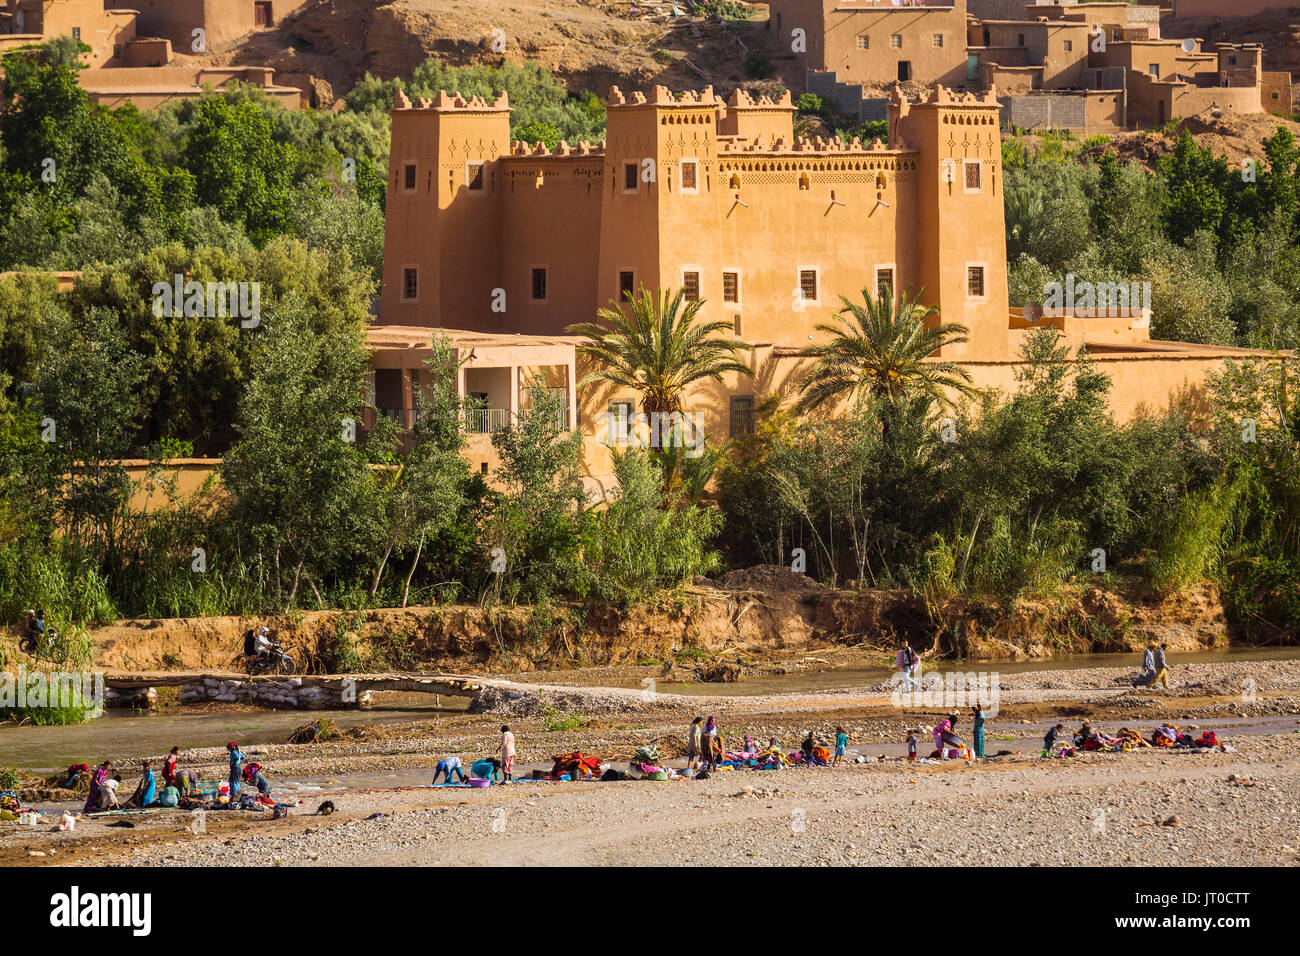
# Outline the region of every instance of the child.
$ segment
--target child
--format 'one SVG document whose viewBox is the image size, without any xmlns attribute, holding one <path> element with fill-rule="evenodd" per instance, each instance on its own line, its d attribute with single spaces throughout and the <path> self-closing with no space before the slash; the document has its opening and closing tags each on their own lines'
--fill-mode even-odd
<svg viewBox="0 0 1300 956">
<path fill-rule="evenodd" d="M 163 770 L 163 777 L 166 785 L 175 787 L 177 784 L 177 766 L 180 750 L 179 746 L 174 746 L 169 752 L 165 760 Z"/>
<path fill-rule="evenodd" d="M 447 783 L 453 783 L 453 773 L 459 778 L 459 782 L 464 782 L 466 778 L 462 768 L 461 759 L 453 755 L 441 760 L 437 765 L 433 779 L 432 784 L 437 785 L 440 775 L 444 775 Z"/>
<path fill-rule="evenodd" d="M 501 728 L 502 735 L 501 746 L 502 757 L 501 755 L 502 769 L 504 778 L 503 783 L 511 783 L 515 756 L 515 739 L 508 726 L 504 724 Z"/>
<path fill-rule="evenodd" d="M 692 722 L 688 731 L 688 738 L 687 769 L 698 769 L 700 754 L 703 717 L 698 715 Z"/>
<path fill-rule="evenodd" d="M 834 760 L 832 762 L 832 767 L 839 766 L 843 763 L 848 742 L 848 736 L 842 726 L 837 726 L 836 731 Z"/>
<path fill-rule="evenodd" d="M 909 730 L 907 734 L 908 758 L 909 762 L 914 763 L 917 759 L 917 730 Z"/>
<path fill-rule="evenodd" d="M 119 809 L 120 805 L 116 795 L 117 791 L 121 784 L 121 775 L 117 774 L 111 777 L 106 778 L 101 786 L 99 800 L 99 809 Z"/>
<path fill-rule="evenodd" d="M 1050 729 L 1044 737 L 1044 746 L 1040 757 L 1048 757 L 1052 748 L 1061 732 L 1065 729 L 1063 724 L 1058 723 L 1054 728 Z"/>
</svg>

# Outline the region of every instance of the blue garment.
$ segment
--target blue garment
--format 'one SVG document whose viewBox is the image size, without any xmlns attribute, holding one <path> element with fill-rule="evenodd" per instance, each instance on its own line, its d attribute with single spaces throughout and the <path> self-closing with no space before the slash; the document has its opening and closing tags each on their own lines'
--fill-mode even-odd
<svg viewBox="0 0 1300 956">
<path fill-rule="evenodd" d="M 986 718 L 981 710 L 974 718 L 974 737 L 975 757 L 982 758 L 985 754 L 985 724 Z"/>
<path fill-rule="evenodd" d="M 241 767 L 244 756 L 237 748 L 231 751 L 230 758 L 230 775 L 229 780 L 230 798 L 233 802 L 241 790 Z"/>
<path fill-rule="evenodd" d="M 145 769 L 143 775 L 143 789 L 141 799 L 141 806 L 146 807 L 155 801 L 156 795 L 156 778 L 152 769 Z"/>
</svg>

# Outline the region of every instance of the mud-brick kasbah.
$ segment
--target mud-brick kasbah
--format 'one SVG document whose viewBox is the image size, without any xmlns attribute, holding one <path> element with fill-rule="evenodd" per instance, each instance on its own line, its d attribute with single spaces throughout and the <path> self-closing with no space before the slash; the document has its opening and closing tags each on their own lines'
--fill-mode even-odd
<svg viewBox="0 0 1300 956">
<path fill-rule="evenodd" d="M 492 467 L 489 426 L 527 404 L 531 384 L 541 380 L 564 394 L 569 424 L 584 434 L 588 485 L 596 492 L 609 490 L 609 461 L 602 422 L 636 397 L 595 387 L 574 388 L 584 375 L 566 328 L 634 289 L 680 289 L 704 301 L 702 315 L 728 322 L 747 345 L 753 375 L 695 387 L 684 401 L 714 439 L 742 434 L 753 426 L 753 409 L 769 394 L 792 400 L 806 360 L 804 351 L 844 295 L 854 300 L 883 288 L 914 291 L 946 321 L 966 325 L 969 339 L 941 356 L 964 364 L 977 386 L 1012 390 L 1022 344 L 1031 329 L 1051 325 L 1075 352 L 1084 346 L 1113 381 L 1113 411 L 1124 419 L 1197 393 L 1224 360 L 1266 353 L 1149 339 L 1150 313 L 1139 308 L 1116 317 L 1030 316 L 1008 306 L 999 108 L 996 92 L 958 94 L 938 85 L 914 100 L 895 91 L 889 105 L 889 144 L 796 139 L 789 93 L 776 102 L 735 91 L 726 102 L 708 88 L 698 91 L 609 92 L 606 142 L 548 147 L 509 141 L 509 104 L 443 94 L 414 104 L 399 94 L 393 115 L 383 283 L 378 320 L 369 332 L 376 408 L 409 422 L 435 330 L 449 337 L 463 361 L 459 389 L 484 400 L 488 410 L 469 451 L 477 466 Z"/>
</svg>

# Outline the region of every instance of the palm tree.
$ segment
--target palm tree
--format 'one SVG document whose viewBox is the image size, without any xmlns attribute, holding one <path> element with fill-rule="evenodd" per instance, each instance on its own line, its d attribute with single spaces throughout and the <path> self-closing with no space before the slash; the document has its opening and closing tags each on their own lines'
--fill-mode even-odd
<svg viewBox="0 0 1300 956">
<path fill-rule="evenodd" d="M 589 339 L 576 350 L 596 360 L 596 369 L 582 379 L 580 386 L 601 381 L 638 392 L 643 412 L 648 416 L 654 413 L 667 414 L 682 411 L 682 394 L 691 383 L 711 379 L 720 383 L 725 372 L 734 372 L 753 377 L 751 369 L 741 361 L 739 353 L 751 346 L 722 333 L 733 331 L 729 321 L 700 319 L 698 314 L 705 300 L 684 301 L 684 291 L 664 290 L 659 298 L 643 286 L 636 296 L 629 292 L 622 307 L 613 301 L 596 313 L 599 322 L 572 324 L 566 331 Z"/>
<path fill-rule="evenodd" d="M 824 344 L 809 346 L 804 353 L 817 359 L 799 382 L 802 395 L 797 408 L 805 412 L 839 396 L 866 394 L 894 405 L 906 398 L 924 395 L 943 405 L 951 405 L 946 389 L 968 396 L 974 391 L 969 373 L 957 363 L 926 359 L 942 347 L 967 342 L 967 327 L 956 323 L 925 324 L 939 310 L 918 304 L 919 294 L 894 303 L 892 292 L 886 287 L 874 301 L 866 288 L 862 293 L 865 306 L 840 296 L 843 306 L 830 323 L 817 324 L 816 329 L 832 338 Z"/>
</svg>

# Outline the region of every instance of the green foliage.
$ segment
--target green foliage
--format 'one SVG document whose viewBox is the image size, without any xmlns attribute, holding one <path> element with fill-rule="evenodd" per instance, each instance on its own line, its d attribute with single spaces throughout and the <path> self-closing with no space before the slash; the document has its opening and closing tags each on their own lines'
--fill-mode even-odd
<svg viewBox="0 0 1300 956">
<path fill-rule="evenodd" d="M 696 16 L 704 18 L 722 21 L 746 21 L 752 18 L 753 10 L 748 4 L 736 2 L 732 0 L 696 0 L 691 11 Z"/>
<path fill-rule="evenodd" d="M 495 431 L 491 442 L 501 462 L 494 476 L 503 491 L 493 495 L 483 534 L 487 549 L 500 549 L 506 570 L 492 575 L 490 596 L 510 600 L 541 600 L 574 588 L 578 584 L 580 532 L 587 497 L 580 478 L 582 443 L 580 432 L 561 429 L 561 417 L 568 412 L 560 398 L 543 383 L 529 390 L 529 407 L 521 411 L 518 420 Z M 483 558 L 486 566 L 495 555 Z"/>
<path fill-rule="evenodd" d="M 506 92 L 512 109 L 513 139 L 549 141 L 540 133 L 554 131 L 556 143 L 561 139 L 573 144 L 584 141 L 595 143 L 604 138 L 605 114 L 603 103 L 591 92 L 568 95 L 562 83 L 535 63 L 530 62 L 520 66 L 507 62 L 500 66 L 476 65 L 454 68 L 431 58 L 416 68 L 410 77 L 383 81 L 368 74 L 359 81 L 347 97 L 349 111 L 365 115 L 386 111 L 392 107 L 399 89 L 413 99 L 436 97 L 440 91 L 467 97 L 476 96 L 492 101 L 502 92 Z"/>
<path fill-rule="evenodd" d="M 677 507 L 664 505 L 664 474 L 650 453 L 640 448 L 614 456 L 614 472 L 620 487 L 606 510 L 590 514 L 583 538 L 583 567 L 590 580 L 590 593 L 600 599 L 626 605 L 646 598 L 659 590 L 687 583 L 696 575 L 716 570 L 721 560 L 708 546 L 721 527 L 721 515 L 714 509 L 687 503 Z"/>
<path fill-rule="evenodd" d="M 764 79 L 770 76 L 772 72 L 770 57 L 766 52 L 759 50 L 751 50 L 745 55 L 744 68 L 747 76 L 753 79 Z"/>
</svg>

